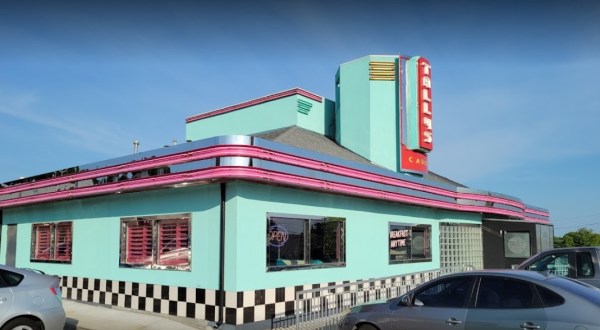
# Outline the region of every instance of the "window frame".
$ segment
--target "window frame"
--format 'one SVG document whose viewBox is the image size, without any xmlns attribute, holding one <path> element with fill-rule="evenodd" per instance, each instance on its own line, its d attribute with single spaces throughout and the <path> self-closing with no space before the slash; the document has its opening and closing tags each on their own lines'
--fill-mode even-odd
<svg viewBox="0 0 600 330">
<path fill-rule="evenodd" d="M 191 241 L 192 218 L 190 213 L 173 214 L 154 216 L 124 217 L 120 222 L 121 229 L 120 236 L 120 253 L 119 266 L 125 268 L 131 268 L 161 270 L 168 270 L 191 271 L 192 239 Z M 131 236 L 136 236 L 134 241 Z M 167 244 L 163 243 L 166 238 Z"/>
<path fill-rule="evenodd" d="M 389 222 L 388 225 L 387 241 L 388 251 L 388 262 L 390 265 L 422 262 L 432 262 L 432 225 L 428 224 L 405 223 L 401 222 Z M 423 257 L 416 257 L 412 250 L 413 246 L 412 237 L 413 239 L 413 232 L 417 232 L 415 228 L 420 232 L 423 231 Z M 406 247 L 406 259 L 393 259 L 393 251 L 398 252 L 397 248 Z M 394 232 L 403 231 L 400 233 L 392 233 Z"/>
<path fill-rule="evenodd" d="M 31 239 L 30 262 L 65 263 L 69 265 L 72 261 L 73 223 L 73 221 L 62 221 L 60 222 L 53 222 L 33 223 L 31 227 Z M 40 242 L 42 239 L 41 235 L 43 231 L 46 234 L 44 246 L 42 247 Z M 43 253 L 40 249 L 44 248 Z"/>
<path fill-rule="evenodd" d="M 267 213 L 266 222 L 266 255 L 265 259 L 267 272 L 287 270 L 331 268 L 342 267 L 346 267 L 346 218 L 338 217 L 326 217 L 299 215 Z M 302 235 L 296 238 L 300 240 L 302 245 L 300 259 L 277 258 L 275 264 L 271 264 L 271 248 L 281 249 L 290 238 L 289 233 L 283 225 L 275 222 L 278 219 L 293 222 L 298 222 L 295 227 L 302 228 Z M 329 261 L 317 259 L 315 255 L 315 251 L 321 251 L 321 253 L 328 253 L 322 248 L 318 249 L 314 249 L 313 242 L 320 238 L 315 225 L 322 222 L 327 223 L 337 223 L 335 236 L 334 243 L 336 261 Z M 332 241 L 327 241 L 322 244 L 328 244 Z M 321 259 L 325 259 L 323 254 Z"/>
</svg>

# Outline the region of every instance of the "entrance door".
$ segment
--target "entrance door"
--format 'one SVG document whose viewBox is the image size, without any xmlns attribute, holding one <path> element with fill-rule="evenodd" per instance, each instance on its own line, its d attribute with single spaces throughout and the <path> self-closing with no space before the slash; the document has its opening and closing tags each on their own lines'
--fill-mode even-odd
<svg viewBox="0 0 600 330">
<path fill-rule="evenodd" d="M 15 267 L 16 255 L 17 233 L 17 224 L 11 224 L 7 226 L 7 240 L 6 261 L 6 265 Z"/>
</svg>

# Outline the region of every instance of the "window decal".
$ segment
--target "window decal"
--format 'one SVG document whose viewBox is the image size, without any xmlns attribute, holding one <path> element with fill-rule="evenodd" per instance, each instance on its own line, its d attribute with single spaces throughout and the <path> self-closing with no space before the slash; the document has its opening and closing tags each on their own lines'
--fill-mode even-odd
<svg viewBox="0 0 600 330">
<path fill-rule="evenodd" d="M 390 223 L 389 226 L 388 244 L 389 248 L 389 263 L 396 263 L 423 262 L 432 261 L 431 250 L 431 225 L 426 225 L 395 223 Z"/>
</svg>

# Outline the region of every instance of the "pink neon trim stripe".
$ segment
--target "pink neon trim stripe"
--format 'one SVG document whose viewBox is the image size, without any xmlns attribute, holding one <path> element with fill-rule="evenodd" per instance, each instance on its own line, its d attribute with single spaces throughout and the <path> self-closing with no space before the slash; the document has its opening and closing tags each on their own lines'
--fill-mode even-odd
<svg viewBox="0 0 600 330">
<path fill-rule="evenodd" d="M 521 213 L 513 211 L 497 209 L 491 210 L 487 207 L 462 205 L 416 197 L 390 192 L 303 177 L 271 171 L 244 167 L 221 167 L 205 170 L 171 174 L 155 177 L 113 183 L 95 187 L 88 187 L 71 190 L 31 196 L 0 202 L 0 207 L 24 205 L 25 204 L 52 201 L 139 190 L 146 188 L 154 188 L 183 183 L 205 180 L 210 181 L 228 179 L 248 180 L 257 182 L 283 184 L 290 186 L 307 188 L 313 190 L 346 194 L 355 196 L 422 205 L 454 210 L 472 212 L 491 212 L 510 216 L 523 217 Z M 542 223 L 550 222 L 533 218 L 524 218 L 525 220 Z"/>
<path fill-rule="evenodd" d="M 309 92 L 299 88 L 295 88 L 289 90 L 269 95 L 248 101 L 227 107 L 214 110 L 204 113 L 196 115 L 186 118 L 186 123 L 188 123 L 202 119 L 223 114 L 226 113 L 256 105 L 268 102 L 293 95 L 301 95 L 318 102 L 322 103 L 323 98 L 320 96 Z"/>
<path fill-rule="evenodd" d="M 433 193 L 457 199 L 469 199 L 477 201 L 486 201 L 510 205 L 525 210 L 525 205 L 511 200 L 483 195 L 455 192 L 387 177 L 332 164 L 326 163 L 252 146 L 235 146 L 217 146 L 146 160 L 76 174 L 2 189 L 2 193 L 10 193 L 77 181 L 110 175 L 114 175 L 125 172 L 136 171 L 154 167 L 166 166 L 181 163 L 216 157 L 239 156 L 263 159 L 317 170 L 364 180 Z M 527 209 L 530 213 L 548 217 L 547 212 Z"/>
</svg>

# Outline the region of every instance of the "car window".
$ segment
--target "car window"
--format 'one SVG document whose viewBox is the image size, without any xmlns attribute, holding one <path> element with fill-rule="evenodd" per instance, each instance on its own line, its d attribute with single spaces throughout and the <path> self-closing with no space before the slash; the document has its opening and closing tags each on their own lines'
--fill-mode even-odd
<svg viewBox="0 0 600 330">
<path fill-rule="evenodd" d="M 552 307 L 556 306 L 561 305 L 565 302 L 564 298 L 558 294 L 548 289 L 538 285 L 536 288 L 544 306 L 545 307 Z"/>
<path fill-rule="evenodd" d="M 24 276 L 20 274 L 6 270 L 0 270 L 0 276 L 2 280 L 0 282 L 0 287 L 9 287 L 16 286 L 23 280 Z"/>
<path fill-rule="evenodd" d="M 563 276 L 569 276 L 569 259 L 568 261 L 569 254 L 565 252 L 566 253 L 557 253 L 548 255 L 532 263 L 529 267 L 530 270 L 537 271 L 547 271 L 548 273 Z"/>
<path fill-rule="evenodd" d="M 591 253 L 587 252 L 576 252 L 577 272 L 577 277 L 580 278 L 594 277 L 594 267 L 592 261 Z"/>
<path fill-rule="evenodd" d="M 475 276 L 462 276 L 460 277 L 453 277 L 437 281 L 416 292 L 415 297 L 415 303 L 419 302 L 428 307 L 449 307 L 456 308 L 465 307 L 467 304 L 471 295 Z"/>
<path fill-rule="evenodd" d="M 540 303 L 533 289 L 532 285 L 527 282 L 509 278 L 486 276 L 481 279 L 476 301 L 476 308 L 483 308 L 510 309 L 535 308 L 540 307 Z"/>
</svg>

